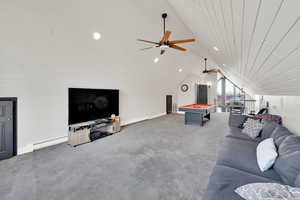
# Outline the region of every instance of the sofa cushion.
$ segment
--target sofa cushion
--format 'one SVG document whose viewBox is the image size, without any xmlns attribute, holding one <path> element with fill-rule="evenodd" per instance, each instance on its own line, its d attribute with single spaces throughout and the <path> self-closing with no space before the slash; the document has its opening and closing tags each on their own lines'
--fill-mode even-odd
<svg viewBox="0 0 300 200">
<path fill-rule="evenodd" d="M 223 141 L 223 145 L 220 147 L 218 157 L 217 164 L 223 165 L 242 170 L 243 171 L 274 180 L 281 181 L 281 179 L 274 169 L 270 169 L 262 173 L 257 164 L 256 150 L 258 143 L 258 142 L 251 141 L 239 139 L 237 138 L 226 137 Z"/>
<path fill-rule="evenodd" d="M 210 177 L 209 183 L 206 191 L 204 195 L 204 200 L 245 200 L 233 191 L 243 185 L 244 185 L 255 182 L 268 183 L 273 183 L 277 181 L 272 180 L 259 176 L 254 175 L 240 170 L 225 166 L 221 165 L 216 165 Z"/>
<path fill-rule="evenodd" d="M 237 138 L 226 137 L 223 141 L 223 145 L 221 146 L 219 150 L 217 164 L 223 165 L 242 170 L 243 171 L 274 180 L 281 181 L 280 177 L 273 168 L 268 170 L 264 172 L 261 172 L 258 166 L 257 161 L 256 154 L 256 150 L 258 143 L 258 142 L 239 139 Z"/>
<path fill-rule="evenodd" d="M 264 119 L 263 121 L 262 119 L 263 129 L 262 127 L 261 137 L 262 139 L 266 139 L 271 137 L 271 135 L 276 128 L 278 126 L 280 126 L 275 122 L 270 120 Z"/>
<path fill-rule="evenodd" d="M 276 128 L 271 135 L 271 136 L 274 140 L 276 147 L 278 148 L 279 146 L 282 142 L 287 136 L 293 135 L 288 129 L 282 126 L 277 126 Z"/>
<path fill-rule="evenodd" d="M 280 145 L 278 151 L 279 156 L 278 157 L 276 161 L 275 160 L 274 168 L 284 182 L 285 183 L 289 185 L 294 185 L 297 177 L 300 173 L 300 136 L 290 135 L 292 136 L 287 136 Z"/>
<path fill-rule="evenodd" d="M 242 131 L 242 133 L 245 133 L 246 134 L 253 139 L 254 139 L 259 136 L 259 135 L 261 131 L 263 126 L 262 123 L 261 124 L 259 120 L 256 120 L 248 118 L 246 122 L 245 123 L 244 127 Z"/>
</svg>

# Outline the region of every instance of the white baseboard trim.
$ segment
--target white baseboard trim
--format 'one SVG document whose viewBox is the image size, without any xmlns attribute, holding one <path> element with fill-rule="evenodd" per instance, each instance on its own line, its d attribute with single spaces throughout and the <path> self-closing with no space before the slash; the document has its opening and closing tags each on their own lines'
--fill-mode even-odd
<svg viewBox="0 0 300 200">
<path fill-rule="evenodd" d="M 150 117 L 147 119 L 152 119 L 164 116 L 165 115 L 167 114 L 165 113 L 159 113 L 161 114 L 157 114 Z"/>
<path fill-rule="evenodd" d="M 148 119 L 147 117 L 142 117 L 144 118 L 138 118 L 131 120 L 123 122 L 121 122 L 121 126 L 125 126 L 139 122 L 144 121 Z"/>
<path fill-rule="evenodd" d="M 26 147 L 18 148 L 18 150 L 17 154 L 20 155 L 28 153 L 33 152 L 33 145 L 32 144 L 28 145 L 24 146 Z"/>
<path fill-rule="evenodd" d="M 161 113 L 159 114 L 158 114 L 146 117 L 133 119 L 133 120 L 123 122 L 123 124 L 121 121 L 121 126 L 125 126 L 136 123 L 147 120 L 156 118 L 166 115 L 166 113 Z"/>
<path fill-rule="evenodd" d="M 43 141 L 38 142 L 33 144 L 27 145 L 24 147 L 19 149 L 18 151 L 18 155 L 19 155 L 32 152 L 36 150 L 51 146 L 66 142 L 68 141 L 68 137 L 66 136 L 61 136 L 63 137 L 54 138 Z M 128 121 L 122 123 L 121 125 L 124 126 L 143 121 L 160 117 L 166 115 L 166 113 L 162 113 L 154 115 L 153 115 L 149 117 L 138 118 Z"/>
<path fill-rule="evenodd" d="M 51 146 L 66 142 L 68 141 L 68 137 L 66 136 L 62 136 L 64 137 L 61 137 L 50 139 L 43 141 L 33 144 L 33 151 L 36 150 Z"/>
</svg>

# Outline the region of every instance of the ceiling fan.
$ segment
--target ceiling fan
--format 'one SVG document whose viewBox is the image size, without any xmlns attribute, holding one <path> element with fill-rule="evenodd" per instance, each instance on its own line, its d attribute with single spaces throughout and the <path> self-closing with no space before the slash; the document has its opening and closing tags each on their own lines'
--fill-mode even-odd
<svg viewBox="0 0 300 200">
<path fill-rule="evenodd" d="M 193 42 L 196 40 L 194 39 L 176 40 L 170 41 L 169 38 L 171 34 L 171 31 L 165 30 L 165 20 L 167 17 L 167 13 L 163 13 L 162 15 L 163 21 L 163 35 L 162 39 L 158 42 L 155 42 L 146 40 L 138 39 L 138 41 L 146 42 L 147 43 L 154 44 L 155 46 L 144 48 L 140 50 L 145 50 L 150 49 L 155 47 L 159 47 L 161 51 L 160 52 L 161 55 L 164 54 L 166 49 L 171 48 L 182 51 L 186 51 L 187 49 L 181 47 L 176 45 L 177 44 L 182 43 Z"/>
<path fill-rule="evenodd" d="M 205 68 L 203 72 L 201 73 L 216 73 L 221 71 L 218 69 L 212 69 L 208 70 L 207 67 L 207 58 L 204 58 L 205 66 Z"/>
</svg>

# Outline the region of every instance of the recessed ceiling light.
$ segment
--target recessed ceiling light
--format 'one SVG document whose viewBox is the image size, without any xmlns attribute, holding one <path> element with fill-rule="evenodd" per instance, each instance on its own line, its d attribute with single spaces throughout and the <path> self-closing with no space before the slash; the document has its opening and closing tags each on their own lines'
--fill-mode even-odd
<svg viewBox="0 0 300 200">
<path fill-rule="evenodd" d="M 99 32 L 95 32 L 93 33 L 93 37 L 96 41 L 97 40 L 101 39 L 101 34 Z"/>
<path fill-rule="evenodd" d="M 223 64 L 224 68 L 226 65 L 227 64 Z"/>
<path fill-rule="evenodd" d="M 154 63 L 158 63 L 159 59 L 157 56 L 154 60 Z"/>
<path fill-rule="evenodd" d="M 180 68 L 179 67 L 178 72 L 182 72 L 183 70 L 184 69 Z"/>
<path fill-rule="evenodd" d="M 215 46 L 212 48 L 216 51 L 219 51 L 219 48 Z"/>
</svg>

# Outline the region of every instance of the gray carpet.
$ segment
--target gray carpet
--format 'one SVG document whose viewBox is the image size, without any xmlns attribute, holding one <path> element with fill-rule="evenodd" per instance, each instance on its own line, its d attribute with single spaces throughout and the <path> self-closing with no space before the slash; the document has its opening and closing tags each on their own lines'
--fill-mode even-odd
<svg viewBox="0 0 300 200">
<path fill-rule="evenodd" d="M 212 114 L 212 119 L 203 128 L 196 125 L 183 125 L 183 115 L 170 115 L 142 122 L 125 127 L 120 133 L 74 148 L 65 144 L 57 145 L 7 160 L 0 161 L 0 194 L 1 200 L 159 200 L 173 200 L 178 199 L 182 200 L 201 199 L 206 187 L 210 173 L 215 163 L 217 148 L 228 128 L 227 123 L 227 115 L 222 113 Z"/>
</svg>

